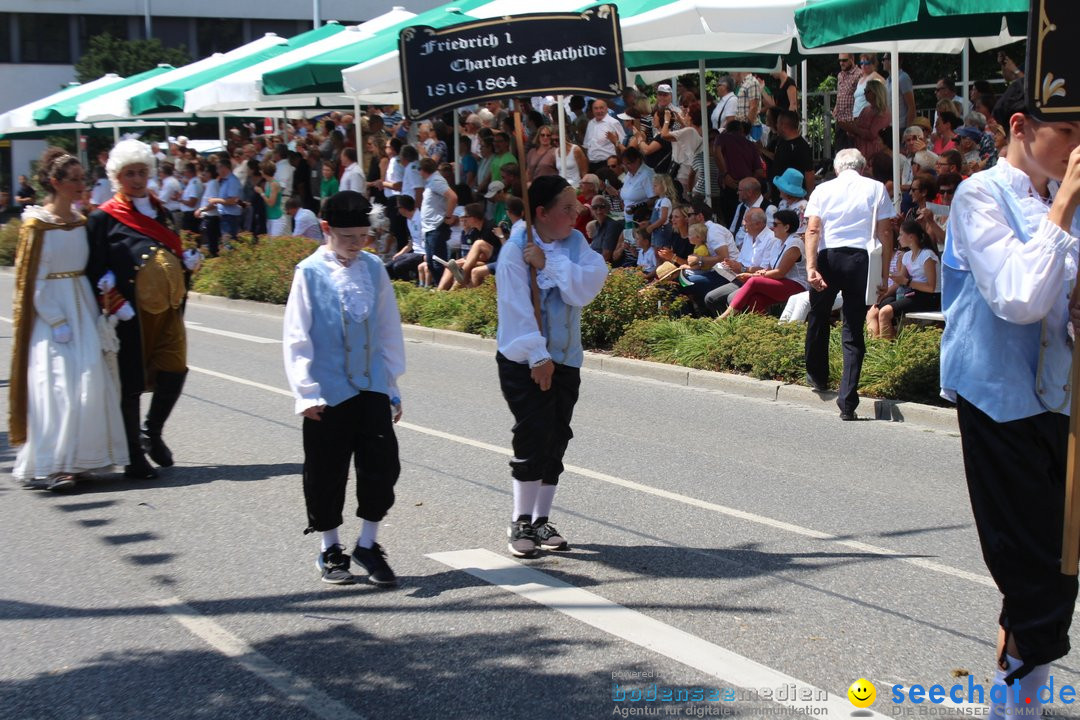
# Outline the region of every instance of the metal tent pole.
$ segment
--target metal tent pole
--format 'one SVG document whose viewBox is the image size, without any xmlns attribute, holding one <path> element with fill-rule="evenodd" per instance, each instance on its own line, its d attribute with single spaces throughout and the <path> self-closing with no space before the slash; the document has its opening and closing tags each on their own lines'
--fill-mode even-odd
<svg viewBox="0 0 1080 720">
<path fill-rule="evenodd" d="M 705 63 L 703 59 L 698 60 L 698 73 L 700 101 L 702 144 L 701 150 L 703 162 L 703 169 L 705 185 L 705 201 L 711 208 L 712 198 L 712 193 L 708 135 L 708 122 L 705 83 Z"/>
<path fill-rule="evenodd" d="M 894 205 L 899 208 L 901 197 L 901 178 L 900 145 L 901 131 L 899 113 L 900 73 L 899 54 L 895 44 L 890 52 L 890 58 L 892 73 L 890 80 L 891 89 L 892 137 L 893 150 L 892 154 L 893 166 L 893 179 L 894 183 L 893 194 Z"/>
</svg>

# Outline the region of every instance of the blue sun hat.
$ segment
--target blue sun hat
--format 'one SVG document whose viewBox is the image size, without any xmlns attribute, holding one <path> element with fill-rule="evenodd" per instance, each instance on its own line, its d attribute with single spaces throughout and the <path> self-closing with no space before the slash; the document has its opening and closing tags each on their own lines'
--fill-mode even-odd
<svg viewBox="0 0 1080 720">
<path fill-rule="evenodd" d="M 804 181 L 803 173 L 794 168 L 789 168 L 781 175 L 773 179 L 773 184 L 779 191 L 797 198 L 802 198 L 806 196 L 806 191 L 803 185 Z"/>
</svg>

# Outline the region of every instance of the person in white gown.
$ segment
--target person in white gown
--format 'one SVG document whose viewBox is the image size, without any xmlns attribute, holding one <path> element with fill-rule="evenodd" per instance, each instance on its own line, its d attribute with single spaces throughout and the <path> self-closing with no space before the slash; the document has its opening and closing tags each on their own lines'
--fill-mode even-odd
<svg viewBox="0 0 1080 720">
<path fill-rule="evenodd" d="M 72 205 L 82 195 L 85 183 L 84 169 L 76 158 L 59 148 L 48 148 L 40 160 L 39 183 L 49 194 L 45 205 L 25 208 L 17 252 L 9 432 L 9 443 L 19 448 L 13 472 L 14 478 L 30 483 L 42 480 L 49 490 L 69 490 L 81 473 L 129 463 L 119 403 L 119 387 L 113 358 L 117 348 L 114 332 L 101 315 L 95 295 L 84 273 L 89 251 L 84 219 Z"/>
</svg>

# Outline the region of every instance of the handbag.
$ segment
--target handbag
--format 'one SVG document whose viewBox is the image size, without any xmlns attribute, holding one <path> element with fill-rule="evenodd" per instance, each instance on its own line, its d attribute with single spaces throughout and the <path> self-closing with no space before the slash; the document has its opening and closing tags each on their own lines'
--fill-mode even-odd
<svg viewBox="0 0 1080 720">
<path fill-rule="evenodd" d="M 882 244 L 875 238 L 878 210 L 885 187 L 879 183 L 880 188 L 875 191 L 869 236 L 867 245 L 868 259 L 867 284 L 866 283 L 865 301 L 868 306 L 873 305 L 877 302 L 878 286 L 882 276 L 883 252 Z"/>
</svg>

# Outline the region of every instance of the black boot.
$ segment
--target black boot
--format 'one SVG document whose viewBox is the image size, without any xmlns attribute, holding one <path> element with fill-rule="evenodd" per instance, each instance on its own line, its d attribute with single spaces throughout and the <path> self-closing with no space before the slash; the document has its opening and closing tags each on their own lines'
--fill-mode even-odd
<svg viewBox="0 0 1080 720">
<path fill-rule="evenodd" d="M 155 388 L 142 432 L 144 449 L 153 461 L 160 466 L 169 467 L 174 464 L 172 453 L 162 439 L 163 426 L 180 396 L 186 378 L 187 370 L 178 373 L 159 371 L 156 375 Z"/>
<path fill-rule="evenodd" d="M 130 465 L 125 466 L 124 476 L 133 479 L 152 479 L 158 477 L 157 473 L 145 458 L 140 439 L 139 423 L 140 409 L 140 393 L 124 394 L 121 399 L 121 408 L 128 448 Z"/>
</svg>

